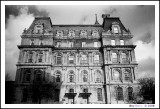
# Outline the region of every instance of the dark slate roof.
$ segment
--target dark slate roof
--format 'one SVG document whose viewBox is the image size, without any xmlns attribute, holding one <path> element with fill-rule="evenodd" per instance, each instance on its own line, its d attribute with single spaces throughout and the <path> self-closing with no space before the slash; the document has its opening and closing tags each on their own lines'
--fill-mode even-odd
<svg viewBox="0 0 160 109">
<path fill-rule="evenodd" d="M 128 32 L 126 28 L 124 26 L 119 18 L 120 17 L 107 17 L 104 19 L 103 26 L 104 30 L 106 31 L 111 30 L 112 24 L 114 22 L 120 23 L 119 24 L 121 31 L 124 30 L 126 32 Z"/>
<path fill-rule="evenodd" d="M 35 17 L 35 18 L 31 25 L 28 29 L 27 32 L 29 30 L 33 30 L 34 29 L 34 25 L 37 23 L 43 24 L 44 25 L 44 29 L 46 29 L 51 30 L 52 26 L 51 28 L 52 24 L 50 17 Z"/>
<path fill-rule="evenodd" d="M 67 35 L 69 30 L 71 30 L 75 31 L 75 34 L 78 35 L 80 35 L 78 34 L 82 31 L 80 30 L 84 30 L 87 31 L 87 34 L 92 34 L 90 33 L 94 30 L 98 30 L 99 33 L 101 33 L 103 29 L 102 25 L 83 25 L 79 24 L 81 25 L 52 25 L 52 29 L 54 34 L 56 34 L 57 29 L 58 30 L 62 30 L 64 33 L 64 35 Z"/>
</svg>

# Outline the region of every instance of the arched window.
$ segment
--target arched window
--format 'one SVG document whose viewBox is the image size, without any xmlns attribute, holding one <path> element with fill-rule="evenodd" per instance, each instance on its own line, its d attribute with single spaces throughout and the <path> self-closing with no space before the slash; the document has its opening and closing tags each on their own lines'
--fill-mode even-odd
<svg viewBox="0 0 160 109">
<path fill-rule="evenodd" d="M 41 52 L 39 53 L 39 57 L 38 61 L 41 62 L 42 62 L 43 57 L 43 53 Z"/>
<path fill-rule="evenodd" d="M 74 64 L 74 59 L 75 61 L 74 57 L 74 54 L 70 54 L 69 57 L 69 64 Z"/>
<path fill-rule="evenodd" d="M 83 82 L 87 82 L 88 80 L 88 73 L 85 69 L 83 72 Z"/>
<path fill-rule="evenodd" d="M 96 76 L 95 81 L 99 83 L 100 82 L 101 82 L 102 77 L 101 79 L 102 76 L 100 71 L 96 71 L 95 74 Z"/>
<path fill-rule="evenodd" d="M 62 64 L 62 56 L 59 52 L 56 57 L 56 64 Z"/>
<path fill-rule="evenodd" d="M 118 62 L 117 53 L 112 53 L 112 61 L 113 63 L 117 63 Z"/>
<path fill-rule="evenodd" d="M 125 81 L 131 81 L 131 76 L 129 72 L 127 71 L 124 72 L 124 77 Z"/>
<path fill-rule="evenodd" d="M 127 61 L 127 57 L 126 53 L 122 53 L 122 62 L 126 62 Z"/>
<path fill-rule="evenodd" d="M 74 82 L 74 72 L 72 71 L 70 71 L 69 76 L 69 82 Z"/>
<path fill-rule="evenodd" d="M 103 89 L 99 88 L 97 90 L 97 95 L 98 101 L 102 101 L 103 100 L 102 97 L 102 90 Z"/>
<path fill-rule="evenodd" d="M 31 78 L 31 74 L 30 70 L 26 70 L 24 73 L 24 78 L 25 82 L 30 82 Z"/>
<path fill-rule="evenodd" d="M 121 78 L 120 72 L 118 70 L 114 70 L 114 79 L 115 81 L 119 81 Z"/>
<path fill-rule="evenodd" d="M 41 81 L 42 79 L 42 74 L 40 70 L 36 70 L 35 73 L 35 77 L 36 81 Z"/>
<path fill-rule="evenodd" d="M 133 88 L 132 87 L 128 87 L 128 98 L 129 100 L 133 100 Z"/>
<path fill-rule="evenodd" d="M 60 82 L 61 80 L 61 73 L 62 72 L 58 71 L 56 73 L 56 82 Z"/>
<path fill-rule="evenodd" d="M 69 93 L 74 93 L 74 89 L 72 87 L 70 90 L 69 88 Z"/>
<path fill-rule="evenodd" d="M 99 54 L 95 54 L 94 57 L 94 63 L 99 63 L 100 59 L 100 58 Z"/>
<path fill-rule="evenodd" d="M 31 63 L 33 62 L 33 52 L 29 52 L 29 55 L 28 62 Z"/>
<path fill-rule="evenodd" d="M 82 54 L 81 57 L 81 63 L 87 63 L 87 55 L 86 54 Z"/>
<path fill-rule="evenodd" d="M 117 87 L 117 100 L 123 100 L 123 89 L 121 87 Z"/>
</svg>

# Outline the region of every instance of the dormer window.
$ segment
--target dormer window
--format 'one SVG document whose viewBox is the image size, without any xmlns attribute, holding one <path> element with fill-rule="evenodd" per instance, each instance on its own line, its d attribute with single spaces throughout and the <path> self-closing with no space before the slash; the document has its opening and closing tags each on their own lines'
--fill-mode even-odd
<svg viewBox="0 0 160 109">
<path fill-rule="evenodd" d="M 87 36 L 87 32 L 83 30 L 82 30 L 80 34 L 82 36 Z"/>
<path fill-rule="evenodd" d="M 115 34 L 118 33 L 118 28 L 119 27 L 115 26 L 114 25 L 113 30 Z"/>
<path fill-rule="evenodd" d="M 112 25 L 112 33 L 117 34 L 121 32 L 120 29 L 119 23 L 117 22 L 113 22 Z"/>
<path fill-rule="evenodd" d="M 71 37 L 74 37 L 75 36 L 75 32 L 71 30 L 71 32 L 70 30 L 68 35 Z"/>
<path fill-rule="evenodd" d="M 57 31 L 57 32 L 56 36 L 61 37 L 63 36 L 63 31 Z"/>
<path fill-rule="evenodd" d="M 93 31 L 92 33 L 92 37 L 93 36 L 95 37 L 99 35 L 98 32 L 99 31 Z"/>
<path fill-rule="evenodd" d="M 115 45 L 115 40 L 111 40 L 111 45 Z"/>
<path fill-rule="evenodd" d="M 35 33 L 43 33 L 43 25 L 35 25 Z"/>
</svg>

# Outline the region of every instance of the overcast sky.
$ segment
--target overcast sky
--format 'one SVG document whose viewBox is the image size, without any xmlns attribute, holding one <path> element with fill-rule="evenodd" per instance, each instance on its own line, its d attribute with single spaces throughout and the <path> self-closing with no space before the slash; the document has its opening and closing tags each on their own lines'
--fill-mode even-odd
<svg viewBox="0 0 160 109">
<path fill-rule="evenodd" d="M 133 41 L 136 46 L 137 44 L 136 50 L 135 48 L 136 59 L 139 65 L 138 66 L 138 71 L 137 73 L 139 78 L 146 76 L 151 76 L 153 77 L 155 73 L 155 6 L 143 5 L 134 6 L 130 5 L 131 6 L 124 5 L 126 6 L 107 5 L 101 6 L 103 5 L 94 5 L 90 6 L 85 5 L 79 6 L 68 6 L 63 5 L 55 6 L 51 5 L 47 6 L 43 6 L 41 5 L 37 6 L 33 5 L 27 6 L 21 5 L 17 6 L 13 5 L 9 5 L 5 7 L 5 41 L 5 64 L 6 70 L 5 72 L 10 74 L 13 80 L 15 79 L 16 69 L 16 64 L 18 60 L 19 52 L 19 48 L 18 50 L 17 45 L 20 45 L 21 40 L 20 36 L 22 33 L 24 29 L 29 27 L 33 21 L 35 16 L 46 16 L 51 18 L 52 22 L 52 24 L 94 24 L 95 22 L 95 14 L 97 14 L 99 23 L 102 24 L 103 20 L 101 16 L 103 15 L 101 14 L 110 14 L 111 17 L 120 17 L 121 20 L 124 25 L 127 29 L 129 28 L 131 32 L 134 36 Z"/>
</svg>

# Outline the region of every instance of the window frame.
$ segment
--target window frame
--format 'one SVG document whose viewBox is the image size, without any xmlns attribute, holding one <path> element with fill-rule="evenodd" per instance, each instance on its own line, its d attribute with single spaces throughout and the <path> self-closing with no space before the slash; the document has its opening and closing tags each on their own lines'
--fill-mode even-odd
<svg viewBox="0 0 160 109">
<path fill-rule="evenodd" d="M 116 42 L 113 38 L 111 41 L 111 45 L 114 46 L 116 45 Z"/>
<path fill-rule="evenodd" d="M 123 88 L 121 87 L 117 87 L 117 100 L 123 100 L 124 98 L 123 92 Z"/>
<path fill-rule="evenodd" d="M 97 97 L 98 101 L 103 101 L 102 90 L 102 88 L 97 88 Z"/>
</svg>

